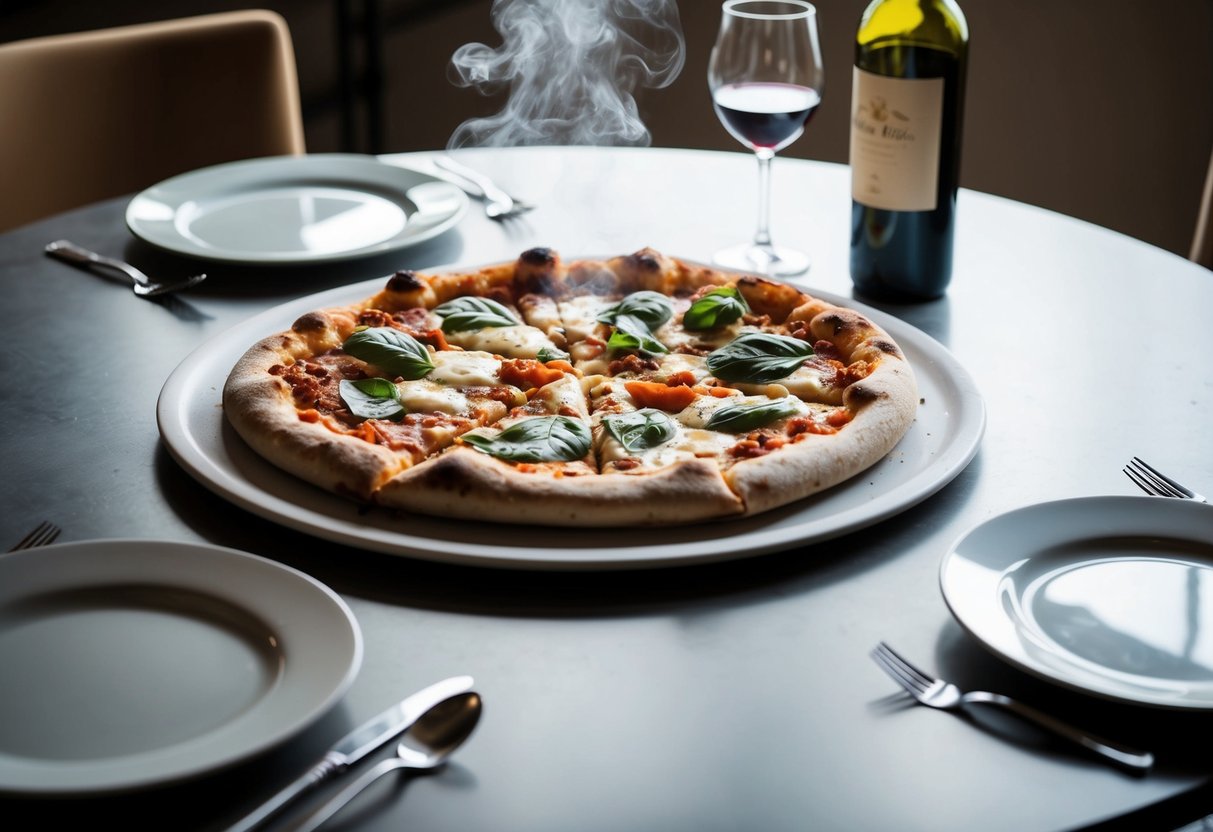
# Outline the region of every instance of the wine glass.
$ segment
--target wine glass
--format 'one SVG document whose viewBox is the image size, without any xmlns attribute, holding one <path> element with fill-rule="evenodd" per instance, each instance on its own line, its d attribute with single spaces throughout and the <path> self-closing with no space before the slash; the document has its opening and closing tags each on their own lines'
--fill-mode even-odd
<svg viewBox="0 0 1213 832">
<path fill-rule="evenodd" d="M 775 276 L 806 273 L 811 261 L 806 253 L 772 245 L 769 229 L 771 164 L 776 153 L 798 139 L 820 102 L 823 85 L 823 69 L 815 7 L 804 0 L 726 0 L 722 6 L 722 20 L 708 66 L 708 80 L 717 116 L 731 135 L 756 153 L 759 169 L 759 209 L 757 230 L 752 242 L 724 249 L 713 257 L 718 265 Z"/>
</svg>

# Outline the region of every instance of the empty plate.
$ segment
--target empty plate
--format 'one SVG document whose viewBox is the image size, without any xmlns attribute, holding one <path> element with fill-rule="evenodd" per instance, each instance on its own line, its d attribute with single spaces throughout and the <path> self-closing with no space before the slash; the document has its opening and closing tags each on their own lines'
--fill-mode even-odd
<svg viewBox="0 0 1213 832">
<path fill-rule="evenodd" d="M 1174 709 L 1213 709 L 1213 507 L 1196 501 L 1146 496 L 1077 498 L 1029 506 L 989 519 L 959 539 L 941 562 L 941 588 L 947 604 L 960 624 L 1000 657 L 1033 674 L 1068 687 L 1114 700 Z"/>
<path fill-rule="evenodd" d="M 209 167 L 170 178 L 138 194 L 128 205 L 125 221 L 133 234 L 150 244 L 175 253 L 209 260 L 247 264 L 298 264 L 332 262 L 398 251 L 432 238 L 456 224 L 466 211 L 468 199 L 458 187 L 433 175 L 379 161 L 376 157 L 353 154 L 317 154 L 246 160 Z"/>
<path fill-rule="evenodd" d="M 135 540 L 106 540 L 54 545 L 0 556 L 0 791 L 50 795 L 122 792 L 189 778 L 235 763 L 284 740 L 311 724 L 336 703 L 354 681 L 362 657 L 361 631 L 347 606 L 333 591 L 307 575 L 267 559 L 209 545 Z"/>
</svg>

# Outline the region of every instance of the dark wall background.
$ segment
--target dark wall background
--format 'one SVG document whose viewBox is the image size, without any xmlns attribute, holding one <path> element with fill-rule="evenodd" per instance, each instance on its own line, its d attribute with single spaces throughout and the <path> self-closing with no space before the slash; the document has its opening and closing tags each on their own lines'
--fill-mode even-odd
<svg viewBox="0 0 1213 832">
<path fill-rule="evenodd" d="M 972 31 L 962 185 L 1046 207 L 1112 228 L 1185 255 L 1192 238 L 1203 180 L 1213 146 L 1213 0 L 961 0 Z M 85 5 L 66 0 L 0 0 L 0 41 L 258 5 L 281 13 L 292 28 L 303 94 L 309 151 L 388 152 L 442 147 L 463 119 L 495 113 L 505 100 L 454 86 L 448 78 L 449 57 L 466 42 L 501 43 L 490 19 L 491 0 L 289 0 L 251 4 L 221 0 L 119 0 Z M 668 88 L 638 90 L 639 109 L 656 145 L 740 150 L 715 119 L 706 87 L 706 63 L 720 15 L 717 0 L 677 0 L 686 42 L 686 66 Z M 784 155 L 847 162 L 851 37 L 866 0 L 817 0 L 827 75 L 824 101 L 808 132 Z M 0 113 L 0 125 L 20 114 Z"/>
</svg>

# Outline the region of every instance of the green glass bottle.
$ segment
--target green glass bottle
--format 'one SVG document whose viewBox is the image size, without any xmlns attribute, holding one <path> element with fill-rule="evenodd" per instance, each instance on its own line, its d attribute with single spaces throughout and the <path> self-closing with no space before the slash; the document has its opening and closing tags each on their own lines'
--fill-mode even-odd
<svg viewBox="0 0 1213 832">
<path fill-rule="evenodd" d="M 852 229 L 850 257 L 851 279 L 860 294 L 888 300 L 917 301 L 942 297 L 951 279 L 968 43 L 967 21 L 954 0 L 874 0 L 864 11 L 857 30 L 853 77 L 850 161 L 852 172 Z"/>
</svg>

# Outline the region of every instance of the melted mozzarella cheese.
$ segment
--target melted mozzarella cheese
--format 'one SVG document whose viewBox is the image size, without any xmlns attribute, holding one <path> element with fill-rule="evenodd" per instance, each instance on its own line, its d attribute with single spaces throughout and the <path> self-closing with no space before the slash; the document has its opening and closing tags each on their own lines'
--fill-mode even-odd
<svg viewBox="0 0 1213 832">
<path fill-rule="evenodd" d="M 656 338 L 673 351 L 688 345 L 693 345 L 698 348 L 712 350 L 723 347 L 745 332 L 758 331 L 756 327 L 744 324 L 739 320 L 718 328 L 692 331 L 684 329 L 681 323 L 681 316 L 677 316 L 656 331 Z"/>
<path fill-rule="evenodd" d="M 579 357 L 579 351 L 574 348 L 572 352 L 575 367 L 584 374 L 605 374 L 609 368 L 609 359 L 599 346 L 592 357 Z M 585 355 L 586 351 L 581 351 L 580 355 Z M 590 345 L 582 345 L 588 347 Z"/>
<path fill-rule="evenodd" d="M 402 403 L 408 412 L 424 413 L 437 412 L 466 415 L 474 410 L 473 404 L 462 391 L 474 387 L 498 387 L 502 384 L 498 376 L 501 361 L 487 352 L 440 351 L 430 354 L 434 369 L 421 380 L 403 382 L 397 385 Z"/>
<path fill-rule="evenodd" d="M 563 325 L 559 312 L 559 308 L 555 300 L 545 295 L 530 294 L 522 297 L 518 302 L 518 306 L 526 323 L 539 329 L 561 345 L 565 344 Z"/>
<path fill-rule="evenodd" d="M 660 369 L 652 375 L 655 381 L 664 381 L 677 374 L 684 372 L 690 372 L 697 384 L 711 375 L 706 365 L 706 357 L 679 353 L 670 353 L 660 357 Z"/>
<path fill-rule="evenodd" d="M 449 343 L 471 350 L 481 351 L 512 358 L 535 358 L 541 349 L 558 350 L 557 346 L 538 328 L 522 324 L 513 326 L 495 327 L 446 334 L 446 338 Z"/>
<path fill-rule="evenodd" d="M 483 386 L 501 385 L 498 375 L 501 362 L 491 354 L 484 352 L 441 351 L 431 354 L 431 361 L 435 366 L 425 379 L 439 384 L 456 387 Z"/>
<path fill-rule="evenodd" d="M 729 405 L 742 402 L 747 399 L 738 392 L 738 394 L 721 397 L 710 395 L 699 395 L 685 408 L 674 416 L 676 420 L 687 427 L 699 429 L 703 428 L 716 410 Z"/>
<path fill-rule="evenodd" d="M 408 413 L 425 413 L 440 412 L 457 415 L 467 413 L 471 407 L 467 397 L 455 389 L 425 379 L 405 382 L 397 385 L 400 401 Z"/>
<path fill-rule="evenodd" d="M 535 400 L 541 400 L 550 413 L 558 414 L 562 407 L 571 409 L 584 418 L 588 416 L 586 401 L 580 380 L 573 375 L 565 374 L 562 378 L 543 386 L 535 395 Z"/>
<path fill-rule="evenodd" d="M 570 343 L 583 340 L 596 332 L 598 325 L 597 317 L 618 301 L 598 295 L 585 295 L 560 302 L 559 309 L 567 337 Z"/>
<path fill-rule="evenodd" d="M 637 459 L 641 469 L 656 469 L 682 461 L 698 458 L 716 458 L 737 442 L 736 436 L 686 427 L 674 421 L 675 435 L 669 440 L 656 447 L 630 452 L 604 428 L 600 430 L 598 453 L 602 466 L 624 459 Z"/>
<path fill-rule="evenodd" d="M 624 391 L 624 381 L 598 374 L 600 375 L 588 375 L 583 377 L 583 388 L 590 400 L 596 403 L 609 395 L 615 395 L 617 391 Z M 633 406 L 626 409 L 635 409 Z M 630 396 L 628 402 L 630 403 Z"/>
<path fill-rule="evenodd" d="M 777 380 L 775 384 L 781 385 L 792 395 L 800 399 L 841 405 L 843 390 L 828 383 L 826 373 L 833 374 L 833 370 L 809 363 L 801 366 L 788 376 Z M 760 394 L 767 390 L 768 384 L 757 384 L 737 383 L 732 386 L 749 394 Z"/>
<path fill-rule="evenodd" d="M 771 402 L 771 397 L 765 395 L 755 396 L 732 395 L 720 398 L 709 395 L 700 395 L 689 405 L 674 416 L 678 421 L 689 428 L 705 428 L 714 413 L 724 407 L 734 405 L 747 405 Z M 795 397 L 788 397 L 796 404 L 796 414 L 803 415 L 810 412 L 809 406 Z M 771 424 L 778 424 L 784 420 L 780 419 Z"/>
</svg>

